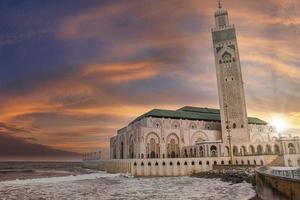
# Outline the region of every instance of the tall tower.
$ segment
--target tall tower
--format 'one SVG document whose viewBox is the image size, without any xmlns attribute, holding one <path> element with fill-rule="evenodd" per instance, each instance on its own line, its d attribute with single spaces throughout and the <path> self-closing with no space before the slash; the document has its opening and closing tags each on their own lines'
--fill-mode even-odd
<svg viewBox="0 0 300 200">
<path fill-rule="evenodd" d="M 212 29 L 212 35 L 215 59 L 218 90 L 220 108 L 222 131 L 222 137 L 223 141 L 227 141 L 227 128 L 231 128 L 232 142 L 234 143 L 245 142 L 249 141 L 248 123 L 245 99 L 243 83 L 240 62 L 236 33 L 234 25 L 230 25 L 227 10 L 222 9 L 221 3 L 219 2 L 218 8 L 215 14 L 215 28 Z"/>
</svg>

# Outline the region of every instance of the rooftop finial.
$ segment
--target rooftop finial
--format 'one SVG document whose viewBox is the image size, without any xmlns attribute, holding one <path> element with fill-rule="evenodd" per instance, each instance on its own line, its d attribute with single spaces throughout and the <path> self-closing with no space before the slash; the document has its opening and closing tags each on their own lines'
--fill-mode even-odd
<svg viewBox="0 0 300 200">
<path fill-rule="evenodd" d="M 220 0 L 218 2 L 218 8 L 221 9 L 222 8 Z"/>
</svg>

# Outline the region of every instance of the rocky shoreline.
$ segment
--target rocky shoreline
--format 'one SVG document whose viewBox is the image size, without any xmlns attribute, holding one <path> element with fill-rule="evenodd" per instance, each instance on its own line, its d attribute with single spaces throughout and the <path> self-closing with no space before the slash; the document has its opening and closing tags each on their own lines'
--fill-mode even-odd
<svg viewBox="0 0 300 200">
<path fill-rule="evenodd" d="M 250 183 L 254 186 L 256 185 L 255 174 L 255 170 L 252 168 L 244 168 L 238 169 L 240 168 L 234 168 L 236 169 L 232 169 L 212 170 L 207 172 L 203 172 L 195 173 L 191 175 L 192 177 L 205 178 L 218 178 L 222 181 L 226 182 L 230 182 L 233 184 L 235 184 L 245 182 Z"/>
</svg>

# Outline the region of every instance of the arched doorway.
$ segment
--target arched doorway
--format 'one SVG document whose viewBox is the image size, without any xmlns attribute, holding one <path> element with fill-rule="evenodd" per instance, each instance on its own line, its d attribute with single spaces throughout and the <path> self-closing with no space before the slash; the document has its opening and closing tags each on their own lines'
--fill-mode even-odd
<svg viewBox="0 0 300 200">
<path fill-rule="evenodd" d="M 167 140 L 167 156 L 170 158 L 175 158 L 180 156 L 179 142 L 179 138 L 175 133 L 171 133 L 173 134 L 168 135 Z"/>
<path fill-rule="evenodd" d="M 199 149 L 199 155 L 200 157 L 204 157 L 204 150 L 203 146 L 200 146 Z"/>
<path fill-rule="evenodd" d="M 267 154 L 271 154 L 272 153 L 271 146 L 270 145 L 266 145 L 266 148 L 265 153 Z"/>
<path fill-rule="evenodd" d="M 124 157 L 124 144 L 122 140 L 120 150 L 120 159 L 123 159 Z"/>
<path fill-rule="evenodd" d="M 238 155 L 238 150 L 237 146 L 234 146 L 233 149 L 233 155 L 236 156 Z"/>
<path fill-rule="evenodd" d="M 149 151 L 150 153 L 149 158 L 156 158 L 156 143 L 154 138 L 151 138 L 150 140 Z"/>
<path fill-rule="evenodd" d="M 218 153 L 217 151 L 217 147 L 214 145 L 213 144 L 210 148 L 211 157 L 217 157 Z"/>
<path fill-rule="evenodd" d="M 246 155 L 247 151 L 246 152 L 246 147 L 244 146 L 243 145 L 240 149 L 240 153 L 242 156 Z"/>
<path fill-rule="evenodd" d="M 263 149 L 261 145 L 258 145 L 257 148 L 257 154 L 261 155 L 263 153 Z"/>
<path fill-rule="evenodd" d="M 253 145 L 250 145 L 250 151 L 253 156 L 255 153 L 255 149 Z"/>
</svg>

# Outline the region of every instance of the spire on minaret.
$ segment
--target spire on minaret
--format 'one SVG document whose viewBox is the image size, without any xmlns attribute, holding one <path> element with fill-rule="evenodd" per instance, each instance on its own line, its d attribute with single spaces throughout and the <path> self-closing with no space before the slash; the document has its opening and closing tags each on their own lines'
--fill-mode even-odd
<svg viewBox="0 0 300 200">
<path fill-rule="evenodd" d="M 220 0 L 218 2 L 218 8 L 221 9 L 222 8 Z"/>
</svg>

